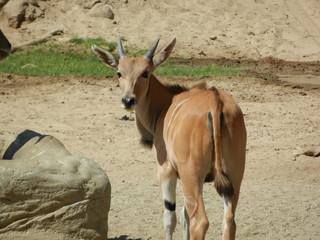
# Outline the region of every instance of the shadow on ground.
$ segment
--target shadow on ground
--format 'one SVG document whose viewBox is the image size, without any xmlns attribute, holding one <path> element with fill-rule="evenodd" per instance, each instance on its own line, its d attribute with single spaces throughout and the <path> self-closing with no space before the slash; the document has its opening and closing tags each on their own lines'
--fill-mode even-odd
<svg viewBox="0 0 320 240">
<path fill-rule="evenodd" d="M 142 238 L 130 238 L 129 236 L 125 235 L 121 235 L 121 236 L 113 238 L 109 238 L 108 240 L 142 240 Z"/>
</svg>

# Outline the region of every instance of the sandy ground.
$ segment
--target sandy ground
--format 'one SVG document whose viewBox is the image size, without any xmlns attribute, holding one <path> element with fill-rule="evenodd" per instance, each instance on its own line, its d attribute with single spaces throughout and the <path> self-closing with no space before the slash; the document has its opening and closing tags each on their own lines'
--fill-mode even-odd
<svg viewBox="0 0 320 240">
<path fill-rule="evenodd" d="M 60 139 L 73 154 L 85 156 L 97 162 L 106 172 L 112 184 L 112 202 L 109 217 L 109 239 L 120 240 L 163 239 L 162 220 L 162 202 L 156 176 L 156 166 L 154 150 L 150 151 L 138 146 L 139 138 L 132 115 L 120 108 L 120 92 L 116 79 L 100 77 L 33 77 L 9 74 L 0 74 L 0 107 L 1 111 L 0 130 L 0 138 L 4 140 L 19 129 L 28 128 L 43 133 L 53 135 Z M 209 84 L 227 90 L 238 101 L 244 113 L 248 132 L 247 163 L 236 219 L 238 228 L 237 235 L 239 239 L 292 239 L 296 240 L 319 239 L 320 233 L 320 177 L 320 159 L 302 155 L 295 158 L 295 153 L 301 152 L 300 148 L 309 148 L 313 146 L 320 146 L 319 134 L 320 130 L 320 88 L 306 88 L 294 85 L 267 81 L 253 77 L 235 76 L 227 77 L 205 78 Z M 212 184 L 206 184 L 204 190 L 204 196 L 210 224 L 207 239 L 220 239 L 223 208 L 222 200 L 216 193 Z M 182 78 L 169 79 L 162 77 L 165 82 L 171 81 L 191 85 L 200 79 Z M 177 208 L 179 213 L 182 205 L 181 187 L 178 186 Z M 182 239 L 182 230 L 178 224 L 175 234 L 175 239 Z M 120 120 L 125 114 L 130 120 Z"/>
<path fill-rule="evenodd" d="M 101 37 L 109 41 L 116 41 L 120 36 L 129 42 L 126 43 L 141 48 L 147 48 L 159 36 L 166 42 L 177 36 L 178 43 L 174 53 L 177 56 L 191 57 L 240 59 L 245 58 L 259 59 L 270 56 L 286 60 L 301 61 L 319 61 L 320 51 L 320 0 L 230 0 L 226 1 L 216 0 L 178 0 L 174 1 L 168 0 L 98 0 L 75 0 L 71 1 L 59 0 L 44 1 L 28 0 L 21 1 L 15 0 L 9 0 L 0 13 L 0 26 L 14 46 L 26 41 L 36 39 L 59 28 L 65 33 L 55 39 L 64 41 L 73 37 L 93 38 Z M 19 28 L 10 27 L 9 18 L 19 16 L 19 5 L 25 19 Z M 114 19 L 99 17 L 97 10 L 102 9 L 106 4 L 110 6 L 114 14 Z M 29 2 L 22 7 L 18 3 Z"/>
<path fill-rule="evenodd" d="M 320 0 L 230 0 L 226 1 L 178 0 L 173 2 L 169 0 L 121 1 L 116 0 L 100 1 L 110 5 L 115 15 L 113 20 L 90 15 L 94 1 L 85 0 L 65 1 L 29 1 L 38 3 L 38 7 L 29 3 L 27 11 L 40 15 L 33 21 L 26 21 L 17 29 L 9 27 L 8 18 L 16 14 L 14 7 L 0 10 L 0 26 L 14 46 L 40 37 L 54 30 L 62 29 L 64 34 L 54 38 L 59 41 L 64 41 L 72 37 L 100 37 L 113 42 L 120 36 L 125 38 L 124 44 L 147 48 L 155 38 L 161 37 L 163 44 L 176 35 L 178 43 L 173 55 L 191 58 L 223 58 L 244 60 L 270 57 L 295 61 L 313 61 L 312 75 L 298 63 L 285 65 L 274 62 L 282 71 L 278 79 L 294 83 L 275 83 L 248 75 L 228 77 L 204 78 L 212 85 L 224 89 L 233 95 L 243 110 L 248 131 L 247 164 L 236 218 L 238 239 L 303 240 L 318 240 L 320 235 L 320 174 L 320 157 L 294 156 L 304 149 L 320 146 L 320 87 L 302 86 L 302 82 L 319 84 L 320 28 Z M 99 77 L 32 77 L 0 73 L 0 139 L 6 139 L 20 129 L 27 128 L 46 134 L 50 134 L 60 139 L 73 154 L 88 157 L 100 164 L 109 177 L 112 185 L 112 201 L 109 216 L 109 238 L 115 240 L 163 239 L 162 220 L 162 202 L 156 176 L 156 166 L 154 150 L 150 151 L 138 146 L 139 138 L 132 115 L 120 109 L 120 90 L 115 79 Z M 216 193 L 212 184 L 206 184 L 204 190 L 206 208 L 210 222 L 207 239 L 221 239 L 222 200 Z M 159 78 L 167 82 L 172 81 L 191 85 L 201 79 L 186 78 L 175 79 Z M 177 208 L 179 212 L 182 206 L 181 187 L 178 186 Z M 182 239 L 181 227 L 177 226 L 174 239 Z M 256 63 L 268 68 L 268 61 Z M 121 120 L 126 115 L 130 120 Z"/>
</svg>

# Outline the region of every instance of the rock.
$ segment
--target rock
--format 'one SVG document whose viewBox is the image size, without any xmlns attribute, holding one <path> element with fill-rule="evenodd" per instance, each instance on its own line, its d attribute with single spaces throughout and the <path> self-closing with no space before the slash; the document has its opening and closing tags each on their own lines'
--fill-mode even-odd
<svg viewBox="0 0 320 240">
<path fill-rule="evenodd" d="M 100 3 L 101 3 L 101 0 L 95 0 L 94 2 L 85 4 L 84 7 L 84 9 L 91 9 L 95 4 Z"/>
<path fill-rule="evenodd" d="M 40 232 L 50 233 L 50 239 L 107 239 L 108 227 L 108 215 L 110 204 L 111 187 L 108 178 L 102 169 L 95 163 L 89 159 L 72 155 L 63 145 L 60 141 L 53 137 L 36 133 L 32 131 L 26 130 L 16 135 L 5 144 L 1 156 L 10 160 L 0 160 L 0 239 L 5 236 L 28 233 L 27 239 L 43 239 L 35 236 L 41 236 Z"/>
<path fill-rule="evenodd" d="M 36 0 L 10 0 L 3 6 L 2 10 L 2 14 L 3 14 L 7 17 L 9 24 L 10 27 L 15 28 L 20 28 L 22 24 L 22 23 L 26 21 L 31 22 L 38 18 L 39 17 L 43 17 L 44 15 L 44 9 L 41 8 Z"/>
<path fill-rule="evenodd" d="M 102 18 L 106 18 L 112 20 L 114 19 L 114 15 L 113 11 L 109 5 L 102 3 L 97 3 L 91 8 L 89 12 L 88 11 L 89 16 L 93 17 Z"/>
<path fill-rule="evenodd" d="M 119 120 L 130 121 L 134 121 L 135 120 L 134 117 L 125 115 L 120 118 L 119 119 Z"/>
<path fill-rule="evenodd" d="M 2 9 L 4 5 L 6 5 L 9 0 L 0 0 L 0 11 Z"/>
<path fill-rule="evenodd" d="M 316 157 L 320 157 L 320 146 L 309 146 L 307 147 L 297 147 L 294 151 L 294 158 L 296 158 L 302 155 L 303 155 L 316 158 Z"/>
<path fill-rule="evenodd" d="M 202 50 L 197 54 L 205 56 L 208 55 Z"/>
</svg>

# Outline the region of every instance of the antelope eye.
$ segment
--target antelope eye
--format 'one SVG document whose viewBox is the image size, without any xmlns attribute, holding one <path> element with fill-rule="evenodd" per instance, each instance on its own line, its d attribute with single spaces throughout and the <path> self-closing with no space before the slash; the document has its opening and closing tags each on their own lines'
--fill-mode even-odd
<svg viewBox="0 0 320 240">
<path fill-rule="evenodd" d="M 143 72 L 142 77 L 144 78 L 148 78 L 148 74 L 149 76 L 148 71 L 144 71 L 146 72 Z"/>
<path fill-rule="evenodd" d="M 117 72 L 118 77 L 120 78 L 121 77 L 121 73 L 119 72 Z"/>
</svg>

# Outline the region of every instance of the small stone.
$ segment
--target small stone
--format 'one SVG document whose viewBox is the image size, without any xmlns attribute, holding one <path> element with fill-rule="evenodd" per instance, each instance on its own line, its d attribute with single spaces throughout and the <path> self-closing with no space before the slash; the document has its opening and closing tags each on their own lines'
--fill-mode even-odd
<svg viewBox="0 0 320 240">
<path fill-rule="evenodd" d="M 207 54 L 201 50 L 198 54 L 201 55 L 206 56 Z"/>
<path fill-rule="evenodd" d="M 130 121 L 134 121 L 134 117 L 130 117 L 130 116 L 125 115 L 123 116 L 118 120 Z"/>
</svg>

